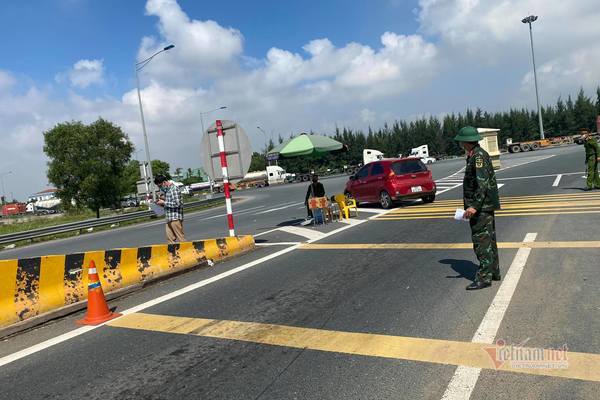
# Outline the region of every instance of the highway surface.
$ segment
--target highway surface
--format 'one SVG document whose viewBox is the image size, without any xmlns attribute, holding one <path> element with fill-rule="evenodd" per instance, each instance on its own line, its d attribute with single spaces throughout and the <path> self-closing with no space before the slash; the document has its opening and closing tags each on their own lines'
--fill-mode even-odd
<svg viewBox="0 0 600 400">
<path fill-rule="evenodd" d="M 451 219 L 461 197 L 462 159 L 432 165 L 441 193 L 433 205 L 405 204 L 385 213 L 375 206 L 366 205 L 350 223 L 336 222 L 322 226 L 297 226 L 304 215 L 304 185 L 289 185 L 239 193 L 246 198 L 236 203 L 238 232 L 256 234 L 257 251 L 209 268 L 186 273 L 111 302 L 125 316 L 97 328 L 77 328 L 73 322 L 82 316 L 81 312 L 0 342 L 0 399 L 479 399 L 597 399 L 600 386 L 600 191 L 583 192 L 583 147 L 571 146 L 503 157 L 503 169 L 497 172 L 503 210 L 498 212 L 497 227 L 503 280 L 482 291 L 466 292 L 476 270 L 468 224 Z M 155 243 L 163 240 L 163 224 L 158 222 L 1 252 L 2 259 Z M 227 230 L 222 208 L 188 215 L 185 231 L 190 239 L 220 236 Z M 343 191 L 345 177 L 323 180 L 328 194 Z"/>
</svg>

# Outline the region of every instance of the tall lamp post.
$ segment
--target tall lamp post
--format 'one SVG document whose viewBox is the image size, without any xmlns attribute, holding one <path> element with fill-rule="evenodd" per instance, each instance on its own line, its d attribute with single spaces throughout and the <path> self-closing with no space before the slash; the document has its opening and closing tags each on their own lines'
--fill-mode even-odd
<svg viewBox="0 0 600 400">
<path fill-rule="evenodd" d="M 211 110 L 200 112 L 201 125 L 202 129 L 202 134 L 204 135 L 205 130 L 203 120 L 203 116 L 213 112 L 216 111 L 220 110 L 227 109 L 227 106 L 222 106 Z"/>
<path fill-rule="evenodd" d="M 0 173 L 0 181 L 2 189 L 2 205 L 4 205 L 6 201 L 5 192 L 4 180 L 4 176 L 6 176 L 12 174 L 12 171 L 7 171 L 9 172 Z"/>
<path fill-rule="evenodd" d="M 146 128 L 141 97 L 140 90 L 139 71 L 141 71 L 154 57 L 163 52 L 171 49 L 175 47 L 173 44 L 171 44 L 158 51 L 149 57 L 135 64 L 135 69 L 137 88 L 137 92 L 144 138 L 147 168 L 147 176 L 144 177 L 147 197 L 149 196 L 150 187 L 153 183 L 148 181 L 153 181 L 153 173 L 151 163 L 148 141 Z M 152 190 L 152 196 L 153 200 L 156 200 L 156 194 L 154 190 Z M 146 168 L 143 168 L 144 172 L 144 175 L 146 175 Z"/>
<path fill-rule="evenodd" d="M 533 43 L 532 30 L 532 23 L 538 19 L 538 16 L 531 15 L 521 20 L 523 24 L 529 24 L 529 28 L 531 47 L 533 66 L 534 78 L 537 104 L 539 121 L 540 138 L 543 139 L 545 138 L 543 126 L 543 123 L 541 109 L 539 99 L 537 76 L 535 61 L 534 47 Z"/>
<path fill-rule="evenodd" d="M 257 126 L 257 129 L 264 135 L 265 147 L 265 154 L 269 153 L 268 152 L 267 135 L 265 131 L 259 126 Z"/>
</svg>

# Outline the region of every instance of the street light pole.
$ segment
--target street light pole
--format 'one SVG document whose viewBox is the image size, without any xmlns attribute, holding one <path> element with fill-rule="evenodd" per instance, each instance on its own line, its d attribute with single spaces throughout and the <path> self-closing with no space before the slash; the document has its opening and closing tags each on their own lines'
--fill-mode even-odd
<svg viewBox="0 0 600 400">
<path fill-rule="evenodd" d="M 6 176 L 12 174 L 12 171 L 7 171 L 9 172 L 0 173 L 0 180 L 2 191 L 2 205 L 4 205 L 6 201 L 5 192 L 4 180 L 4 176 Z"/>
<path fill-rule="evenodd" d="M 543 121 L 540 104 L 539 98 L 537 78 L 537 74 L 536 70 L 534 48 L 532 32 L 532 23 L 538 19 L 538 16 L 531 15 L 521 20 L 523 24 L 529 24 L 529 28 L 531 48 L 533 65 L 534 79 L 535 86 L 538 115 L 539 122 L 540 138 L 543 140 L 545 137 L 543 126 Z"/>
<path fill-rule="evenodd" d="M 267 135 L 265 131 L 259 126 L 256 128 L 262 132 L 264 136 L 265 146 L 265 154 L 268 153 Z"/>
<path fill-rule="evenodd" d="M 140 90 L 139 71 L 145 67 L 155 56 L 163 52 L 174 48 L 174 45 L 170 45 L 165 47 L 151 56 L 135 64 L 135 69 L 137 88 L 137 92 L 139 104 L 144 139 L 146 160 L 147 164 L 147 171 L 145 166 L 143 169 L 146 192 L 147 199 L 149 195 L 150 188 L 153 184 L 153 182 L 147 182 L 153 180 L 153 173 L 151 163 L 148 141 L 142 103 Z M 156 201 L 156 194 L 154 190 L 152 190 L 152 197 L 153 201 Z"/>
<path fill-rule="evenodd" d="M 203 120 L 203 115 L 211 113 L 215 111 L 226 109 L 227 109 L 227 106 L 222 106 L 211 110 L 200 112 L 200 116 L 202 129 L 202 133 L 204 136 L 205 130 Z"/>
</svg>

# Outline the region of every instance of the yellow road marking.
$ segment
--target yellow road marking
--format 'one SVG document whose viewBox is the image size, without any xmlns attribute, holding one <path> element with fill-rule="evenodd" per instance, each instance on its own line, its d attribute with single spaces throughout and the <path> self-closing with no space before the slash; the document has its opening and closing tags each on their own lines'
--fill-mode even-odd
<svg viewBox="0 0 600 400">
<path fill-rule="evenodd" d="M 547 208 L 570 207 L 600 207 L 600 200 L 596 201 L 583 201 L 561 202 L 546 202 L 524 203 L 506 203 L 502 204 L 502 210 L 498 210 L 501 211 L 511 209 L 534 208 Z M 441 207 L 412 207 L 400 209 L 396 209 L 386 214 L 387 215 L 399 214 L 415 212 L 420 212 L 435 211 L 439 212 L 444 211 L 450 211 L 454 212 L 455 207 Z"/>
<path fill-rule="evenodd" d="M 600 213 L 600 210 L 584 210 L 580 211 L 542 212 L 514 212 L 510 213 L 502 212 L 496 212 L 496 217 L 521 216 L 535 216 L 554 215 L 577 214 L 593 214 Z M 376 217 L 375 220 L 382 221 L 404 220 L 425 219 L 449 219 L 454 217 L 449 214 L 438 215 L 426 213 L 426 214 L 405 215 Z"/>
<path fill-rule="evenodd" d="M 330 244 L 306 243 L 300 245 L 298 249 L 307 250 L 345 250 L 368 249 L 398 250 L 409 249 L 407 250 L 466 249 L 472 249 L 473 243 L 387 243 L 365 244 L 356 243 Z M 497 242 L 498 248 L 507 249 L 517 249 L 522 248 L 541 249 L 600 248 L 600 241 L 548 241 L 544 242 Z"/>
<path fill-rule="evenodd" d="M 567 352 L 568 364 L 565 369 L 515 368 L 507 361 L 496 368 L 489 352 L 494 353 L 496 346 L 478 343 L 349 332 L 327 330 L 248 322 L 206 319 L 134 313 L 109 322 L 107 325 L 114 327 L 215 338 L 294 348 L 365 356 L 416 361 L 447 365 L 466 366 L 484 369 L 600 382 L 600 355 L 596 354 Z M 525 352 L 531 349 L 522 348 Z"/>
<path fill-rule="evenodd" d="M 495 212 L 496 215 L 505 214 L 511 212 L 552 212 L 575 211 L 595 211 L 600 210 L 600 205 L 596 206 L 590 206 L 583 208 L 576 206 L 568 207 L 564 206 L 544 207 L 531 208 L 523 207 L 506 208 Z M 420 211 L 416 210 L 399 213 L 391 213 L 379 216 L 381 218 L 386 218 L 398 216 L 425 215 L 454 216 L 454 209 L 450 210 L 430 211 Z"/>
<path fill-rule="evenodd" d="M 595 198 L 600 197 L 600 191 L 595 193 L 590 193 L 554 194 L 540 195 L 518 196 L 502 196 L 500 199 L 501 201 L 506 200 L 510 200 L 533 199 L 538 198 L 542 199 L 547 198 L 580 198 L 578 197 L 587 198 Z M 458 199 L 449 199 L 447 200 L 438 200 L 434 203 L 439 203 L 462 202 L 462 200 Z"/>
<path fill-rule="evenodd" d="M 560 202 L 555 199 L 546 199 L 522 201 L 501 202 L 502 209 L 503 208 L 522 205 L 527 206 L 547 206 L 561 203 L 574 206 L 587 204 L 596 205 L 600 204 L 600 197 L 598 200 L 582 199 L 578 199 L 566 201 L 562 201 L 562 198 Z M 441 204 L 415 205 L 398 208 L 393 209 L 390 213 L 395 213 L 413 210 L 426 210 L 453 209 L 456 207 L 463 207 L 463 202 L 457 202 L 454 204 Z"/>
</svg>

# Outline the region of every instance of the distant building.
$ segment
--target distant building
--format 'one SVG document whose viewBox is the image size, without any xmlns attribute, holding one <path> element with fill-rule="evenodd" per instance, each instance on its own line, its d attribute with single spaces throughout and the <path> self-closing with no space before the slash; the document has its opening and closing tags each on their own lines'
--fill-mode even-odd
<svg viewBox="0 0 600 400">
<path fill-rule="evenodd" d="M 50 200 L 58 198 L 57 197 L 57 192 L 58 190 L 54 188 L 49 188 L 31 195 L 28 198 L 28 202 L 33 202 Z"/>
</svg>

